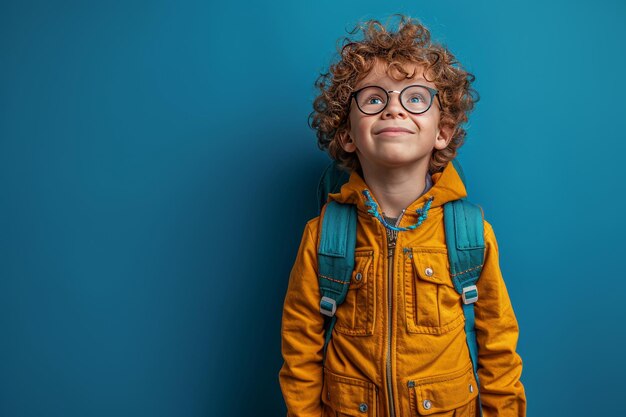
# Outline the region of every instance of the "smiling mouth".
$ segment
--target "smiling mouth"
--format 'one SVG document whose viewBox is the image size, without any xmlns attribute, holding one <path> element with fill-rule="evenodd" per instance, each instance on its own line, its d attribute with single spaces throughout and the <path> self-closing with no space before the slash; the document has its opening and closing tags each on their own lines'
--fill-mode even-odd
<svg viewBox="0 0 626 417">
<path fill-rule="evenodd" d="M 411 134 L 415 133 L 407 129 L 397 128 L 393 128 L 395 129 L 384 129 L 375 133 L 376 135 L 395 136 L 399 136 Z"/>
</svg>

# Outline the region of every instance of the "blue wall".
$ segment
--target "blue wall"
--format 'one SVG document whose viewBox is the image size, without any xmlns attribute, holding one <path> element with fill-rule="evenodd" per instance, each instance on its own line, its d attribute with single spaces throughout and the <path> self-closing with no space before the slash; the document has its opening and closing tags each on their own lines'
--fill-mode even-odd
<svg viewBox="0 0 626 417">
<path fill-rule="evenodd" d="M 626 369 L 623 253 L 624 159 L 626 136 L 623 128 L 626 6 L 619 1 L 429 2 L 408 1 L 224 2 L 127 0 L 102 2 L 2 1 L 0 17 L 0 416 L 221 416 L 280 415 L 285 412 L 276 376 L 280 366 L 280 316 L 288 276 L 305 222 L 315 215 L 315 183 L 326 162 L 305 122 L 315 93 L 313 82 L 334 56 L 335 41 L 358 20 L 403 12 L 421 19 L 475 76 L 481 99 L 468 127 L 468 138 L 461 155 L 472 199 L 482 205 L 499 241 L 501 265 L 521 328 L 519 351 L 525 363 L 523 375 L 530 416 L 618 414 Z"/>
</svg>

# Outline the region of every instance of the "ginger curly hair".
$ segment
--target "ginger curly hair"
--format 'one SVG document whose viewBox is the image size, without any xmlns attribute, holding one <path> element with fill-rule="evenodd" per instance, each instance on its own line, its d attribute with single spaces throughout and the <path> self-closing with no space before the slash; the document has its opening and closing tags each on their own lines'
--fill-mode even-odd
<svg viewBox="0 0 626 417">
<path fill-rule="evenodd" d="M 452 53 L 443 45 L 432 42 L 429 30 L 417 20 L 401 15 L 394 15 L 400 18 L 395 31 L 376 20 L 369 20 L 355 26 L 350 35 L 362 31 L 363 39 L 357 40 L 344 37 L 338 50 L 340 57 L 338 61 L 330 65 L 328 72 L 321 73 L 315 83 L 320 92 L 313 102 L 313 110 L 309 116 L 309 126 L 316 130 L 317 142 L 319 148 L 328 152 L 331 158 L 337 161 L 339 166 L 349 171 L 360 169 L 357 154 L 344 151 L 341 145 L 350 128 L 348 115 L 350 95 L 359 81 L 365 77 L 379 60 L 386 64 L 388 73 L 392 69 L 402 74 L 407 78 L 413 76 L 401 67 L 405 64 L 415 64 L 425 66 L 424 77 L 432 76 L 432 80 L 439 92 L 439 96 L 443 108 L 440 117 L 440 125 L 453 127 L 452 139 L 446 148 L 440 151 L 434 148 L 429 165 L 430 174 L 440 171 L 457 155 L 457 151 L 464 143 L 466 131 L 460 126 L 468 121 L 468 116 L 480 96 L 471 86 L 476 77 L 462 68 Z"/>
</svg>

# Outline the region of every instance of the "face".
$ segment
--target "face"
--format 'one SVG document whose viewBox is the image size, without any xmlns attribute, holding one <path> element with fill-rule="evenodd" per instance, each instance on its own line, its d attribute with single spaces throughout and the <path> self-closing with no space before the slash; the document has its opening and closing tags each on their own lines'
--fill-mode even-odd
<svg viewBox="0 0 626 417">
<path fill-rule="evenodd" d="M 356 152 L 365 175 L 376 170 L 395 168 L 414 168 L 421 167 L 427 169 L 433 149 L 445 149 L 451 138 L 451 128 L 440 128 L 439 123 L 441 111 L 437 97 L 433 97 L 433 102 L 428 111 L 420 114 L 409 113 L 401 104 L 399 94 L 389 92 L 389 102 L 383 111 L 375 115 L 366 115 L 360 111 L 354 99 L 351 99 L 349 117 L 350 127 L 347 138 L 342 141 L 342 148 L 348 152 Z M 417 84 L 435 88 L 434 83 L 424 80 L 424 67 L 413 64 L 406 64 L 404 68 L 412 78 L 399 79 L 404 76 L 396 71 L 387 74 L 383 63 L 378 60 L 370 73 L 356 85 L 355 90 L 372 85 L 383 87 L 387 91 L 391 90 L 400 91 L 407 86 Z"/>
</svg>

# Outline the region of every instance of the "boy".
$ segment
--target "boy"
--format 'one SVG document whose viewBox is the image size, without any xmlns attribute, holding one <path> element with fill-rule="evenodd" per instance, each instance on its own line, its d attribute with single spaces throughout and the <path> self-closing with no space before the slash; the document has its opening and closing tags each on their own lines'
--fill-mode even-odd
<svg viewBox="0 0 626 417">
<path fill-rule="evenodd" d="M 395 33 L 374 20 L 363 25 L 364 40 L 347 40 L 338 62 L 316 82 L 322 93 L 315 101 L 311 125 L 317 130 L 318 144 L 352 174 L 339 193 L 329 195 L 329 201 L 355 204 L 358 209 L 355 266 L 345 300 L 336 310 L 336 323 L 324 354 L 324 317 L 320 312 L 320 297 L 317 254 L 322 215 L 307 223 L 289 281 L 282 319 L 282 351 L 284 362 L 278 377 L 290 417 L 351 416 L 403 417 L 419 415 L 452 416 L 526 416 L 526 398 L 520 378 L 523 363 L 516 351 L 518 326 L 499 267 L 497 242 L 491 225 L 483 220 L 485 249 L 483 266 L 477 286 L 479 296 L 474 306 L 478 351 L 478 382 L 475 377 L 464 330 L 463 300 L 454 288 L 448 260 L 444 226 L 443 204 L 467 196 L 463 182 L 451 161 L 464 141 L 465 131 L 461 127 L 478 98 L 472 97 L 474 76 L 461 68 L 447 49 L 430 41 L 429 31 L 417 21 L 402 16 Z"/>
</svg>

